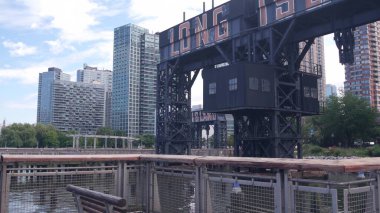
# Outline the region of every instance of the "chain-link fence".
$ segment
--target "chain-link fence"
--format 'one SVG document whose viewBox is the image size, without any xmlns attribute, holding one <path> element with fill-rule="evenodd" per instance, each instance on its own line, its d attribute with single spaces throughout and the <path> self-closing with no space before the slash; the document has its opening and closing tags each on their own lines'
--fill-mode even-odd
<svg viewBox="0 0 380 213">
<path fill-rule="evenodd" d="M 235 162 L 233 166 L 209 163 L 205 164 L 196 164 L 191 157 L 179 159 L 176 163 L 176 157 L 170 156 L 166 162 L 165 157 L 161 158 L 138 157 L 133 160 L 120 160 L 120 156 L 112 157 L 105 161 L 90 161 L 93 157 L 77 162 L 68 158 L 63 161 L 50 162 L 44 158 L 53 158 L 41 155 L 36 162 L 9 162 L 3 163 L 1 174 L 1 185 L 0 212 L 77 212 L 72 194 L 66 191 L 66 186 L 70 184 L 100 192 L 118 196 L 127 199 L 127 212 L 180 213 L 307 213 L 372 213 L 379 212 L 379 192 L 380 174 L 376 171 L 363 173 L 315 172 L 292 171 L 272 169 L 254 169 L 239 165 Z M 105 155 L 99 158 L 104 159 Z"/>
<path fill-rule="evenodd" d="M 9 168 L 5 179 L 9 189 L 6 198 L 8 200 L 6 209 L 10 212 L 77 212 L 72 195 L 64 189 L 70 184 L 109 194 L 115 194 L 116 180 L 116 175 L 117 171 L 115 166 L 90 166 L 82 167 L 79 165 L 56 165 L 52 166 L 42 165 L 25 165 Z"/>
<path fill-rule="evenodd" d="M 189 170 L 185 168 L 171 168 L 173 169 L 168 168 L 156 167 L 153 172 L 153 177 L 155 180 L 153 184 L 153 194 L 158 195 L 153 197 L 153 203 L 159 202 L 159 206 L 156 207 L 156 211 L 160 212 L 171 213 L 191 213 L 195 212 L 195 177 L 194 170 Z"/>
<path fill-rule="evenodd" d="M 375 187 L 373 186 L 365 186 L 367 187 L 363 187 L 346 189 L 344 191 L 345 203 L 346 201 L 347 205 L 345 205 L 345 212 L 356 213 L 375 213 L 376 211 L 375 198 Z"/>
<path fill-rule="evenodd" d="M 344 173 L 342 174 L 330 174 L 323 178 L 328 180 L 309 179 L 291 179 L 290 186 L 291 198 L 290 196 L 292 212 L 301 213 L 311 212 L 322 213 L 373 213 L 378 212 L 379 204 L 376 200 L 379 180 L 376 178 L 376 173 L 370 173 L 358 176 L 358 173 Z"/>
<path fill-rule="evenodd" d="M 239 213 L 266 213 L 275 212 L 276 205 L 275 202 L 275 193 L 277 185 L 275 177 L 266 176 L 256 177 L 254 175 L 244 176 L 239 176 L 239 174 L 234 175 L 230 173 L 210 173 L 208 179 L 208 189 L 210 192 L 209 198 L 211 202 L 211 212 L 230 213 L 230 212 Z"/>
</svg>

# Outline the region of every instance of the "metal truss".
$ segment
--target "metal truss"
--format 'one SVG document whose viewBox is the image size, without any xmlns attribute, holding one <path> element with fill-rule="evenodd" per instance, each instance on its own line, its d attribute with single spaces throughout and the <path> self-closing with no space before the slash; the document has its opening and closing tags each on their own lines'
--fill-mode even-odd
<svg viewBox="0 0 380 213">
<path fill-rule="evenodd" d="M 254 63 L 261 63 L 276 66 L 275 93 L 276 104 L 275 109 L 242 111 L 234 113 L 235 125 L 235 156 L 275 157 L 294 157 L 295 148 L 298 147 L 298 157 L 302 157 L 301 143 L 300 145 L 301 133 L 301 81 L 300 64 L 314 40 L 314 38 L 305 41 L 306 44 L 300 52 L 298 43 L 288 43 L 295 21 L 294 19 L 287 28 L 283 29 L 269 28 L 266 33 L 270 35 L 262 39 L 259 34 L 253 33 L 251 39 L 252 47 L 244 48 L 248 51 L 247 54 L 237 54 L 245 56 L 239 60 L 250 60 Z M 238 52 L 243 48 L 239 48 L 234 50 Z M 251 52 L 251 56 L 247 57 L 248 56 Z"/>
<path fill-rule="evenodd" d="M 271 65 L 277 67 L 275 83 L 276 87 L 276 108 L 263 110 L 258 113 L 254 110 L 236 111 L 232 113 L 235 120 L 235 156 L 285 157 L 293 157 L 295 146 L 300 147 L 300 122 L 301 116 L 300 95 L 300 74 L 299 69 L 300 63 L 315 39 L 307 39 L 304 49 L 300 51 L 298 43 L 287 44 L 288 39 L 292 36 L 291 32 L 294 25 L 294 20 L 287 28 L 283 29 L 269 28 L 263 33 L 253 32 L 234 39 L 229 43 L 221 45 L 215 45 L 215 52 L 220 61 L 229 64 L 244 61 Z M 199 127 L 196 134 L 191 135 L 191 113 L 190 109 L 191 97 L 191 87 L 200 70 L 195 70 L 193 75 L 188 71 L 184 70 L 179 60 L 171 63 L 167 62 L 160 64 L 158 82 L 157 141 L 156 145 L 157 153 L 174 154 L 185 154 L 189 153 L 194 136 L 200 138 Z M 194 144 L 199 148 L 200 143 Z M 223 143 L 215 146 L 224 146 Z M 298 157 L 302 157 L 300 151 Z"/>
<path fill-rule="evenodd" d="M 211 121 L 199 122 L 193 123 L 193 131 L 194 141 L 192 145 L 192 148 L 200 148 L 205 145 L 212 145 L 207 147 L 210 148 L 226 148 L 227 144 L 227 121 L 216 120 L 215 121 Z M 209 132 L 211 126 L 212 126 L 214 131 L 212 144 L 210 140 L 209 144 L 203 144 L 202 141 L 202 131 L 206 129 L 206 136 L 208 140 Z"/>
<path fill-rule="evenodd" d="M 174 64 L 166 63 L 160 65 L 158 71 L 157 105 L 157 131 L 156 152 L 160 154 L 166 153 L 175 154 L 190 154 L 190 149 L 192 141 L 193 141 L 191 131 L 191 87 L 200 70 L 196 71 L 194 76 L 192 77 L 190 72 L 184 72 L 179 65 L 179 60 L 177 60 Z"/>
<path fill-rule="evenodd" d="M 354 36 L 354 28 L 348 28 L 334 33 L 334 39 L 338 48 L 339 52 L 340 63 L 343 64 L 348 64 L 346 63 L 352 64 L 354 61 L 354 45 L 355 41 Z"/>
<path fill-rule="evenodd" d="M 162 62 L 158 67 L 157 116 L 157 138 L 156 145 L 157 153 L 174 154 L 188 154 L 193 140 L 191 130 L 191 87 L 200 70 L 207 70 L 223 63 L 229 65 L 241 62 L 256 64 L 265 64 L 275 68 L 275 104 L 274 108 L 246 109 L 242 110 L 236 109 L 230 111 L 235 120 L 235 156 L 285 157 L 294 157 L 296 146 L 298 158 L 302 156 L 302 147 L 300 142 L 301 124 L 301 116 L 315 113 L 304 112 L 302 100 L 303 95 L 302 80 L 306 74 L 302 73 L 301 62 L 313 43 L 316 37 L 335 32 L 335 38 L 340 54 L 340 63 L 353 63 L 353 27 L 358 26 L 378 20 L 380 8 L 376 0 L 361 1 L 347 0 L 338 2 L 330 7 L 312 10 L 278 22 L 258 28 L 253 25 L 242 32 L 235 32 L 234 36 L 198 50 Z M 308 74 L 315 78 L 321 77 L 320 66 L 313 66 L 313 72 Z M 250 26 L 251 16 L 245 16 L 239 21 Z M 300 41 L 305 43 L 300 50 Z"/>
</svg>

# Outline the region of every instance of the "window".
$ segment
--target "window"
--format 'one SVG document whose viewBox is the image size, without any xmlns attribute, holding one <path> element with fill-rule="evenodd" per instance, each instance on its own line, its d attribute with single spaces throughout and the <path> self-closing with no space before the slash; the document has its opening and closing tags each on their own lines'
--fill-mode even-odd
<svg viewBox="0 0 380 213">
<path fill-rule="evenodd" d="M 310 92 L 310 88 L 308 87 L 304 87 L 304 97 L 310 97 L 311 96 Z"/>
<path fill-rule="evenodd" d="M 209 86 L 209 95 L 217 94 L 216 93 L 216 83 L 214 82 L 212 83 L 210 83 Z"/>
<path fill-rule="evenodd" d="M 270 92 L 271 90 L 270 85 L 270 81 L 265 79 L 262 79 L 262 91 L 265 92 Z"/>
<path fill-rule="evenodd" d="M 312 98 L 318 99 L 318 92 L 317 88 L 311 88 L 310 90 L 310 94 Z"/>
<path fill-rule="evenodd" d="M 259 83 L 257 78 L 251 77 L 249 79 L 249 89 L 254 90 L 258 90 L 259 87 Z"/>
<path fill-rule="evenodd" d="M 234 79 L 230 79 L 229 82 L 229 90 L 232 91 L 237 90 L 237 78 L 232 78 Z"/>
</svg>

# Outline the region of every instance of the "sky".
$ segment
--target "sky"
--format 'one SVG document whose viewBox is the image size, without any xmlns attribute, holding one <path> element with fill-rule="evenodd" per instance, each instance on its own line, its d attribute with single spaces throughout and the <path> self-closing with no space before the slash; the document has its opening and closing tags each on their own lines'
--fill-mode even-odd
<svg viewBox="0 0 380 213">
<path fill-rule="evenodd" d="M 182 21 L 182 13 L 186 11 L 186 17 L 189 18 L 201 13 L 203 9 L 202 2 L 206 1 L 206 10 L 212 8 L 210 0 L 0 0 L 0 120 L 5 119 L 7 123 L 36 123 L 38 87 L 38 74 L 47 71 L 48 67 L 57 67 L 72 75 L 71 80 L 76 81 L 76 71 L 82 68 L 85 63 L 91 66 L 112 70 L 113 46 L 113 29 L 129 23 L 133 23 L 148 29 L 153 33 L 162 31 L 171 27 Z M 338 52 L 332 35 L 326 35 L 325 43 L 326 81 L 342 88 L 344 80 L 344 68 L 338 63 Z M 199 76 L 193 87 L 192 96 L 192 104 L 202 104 L 202 81 Z M 215 0 L 216 6 L 228 0 Z"/>
</svg>

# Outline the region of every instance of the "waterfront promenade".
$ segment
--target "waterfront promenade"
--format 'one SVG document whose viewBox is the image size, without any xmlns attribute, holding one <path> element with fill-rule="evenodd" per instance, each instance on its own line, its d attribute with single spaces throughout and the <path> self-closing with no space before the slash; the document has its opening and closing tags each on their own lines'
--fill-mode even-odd
<svg viewBox="0 0 380 213">
<path fill-rule="evenodd" d="M 71 194 L 65 190 L 66 185 L 71 184 L 101 192 L 116 195 L 127 199 L 127 212 L 161 212 L 165 213 L 190 212 L 204 213 L 209 212 L 263 213 L 267 212 L 282 213 L 323 213 L 358 212 L 374 213 L 379 211 L 380 158 L 368 158 L 337 160 L 253 158 L 202 156 L 186 156 L 143 154 L 46 155 L 31 155 L 1 154 L 1 212 L 76 212 L 74 200 Z"/>
</svg>

